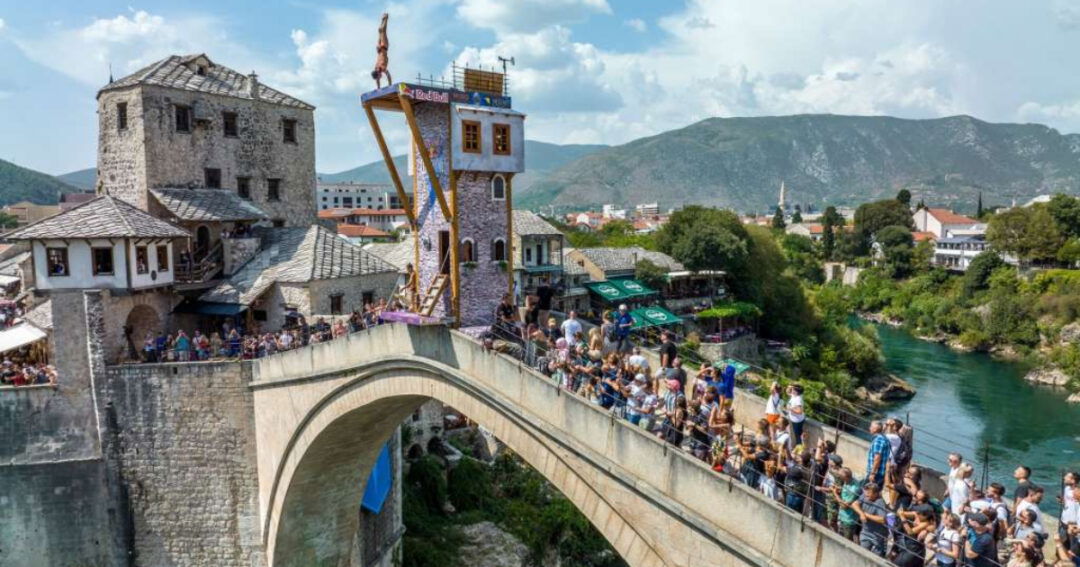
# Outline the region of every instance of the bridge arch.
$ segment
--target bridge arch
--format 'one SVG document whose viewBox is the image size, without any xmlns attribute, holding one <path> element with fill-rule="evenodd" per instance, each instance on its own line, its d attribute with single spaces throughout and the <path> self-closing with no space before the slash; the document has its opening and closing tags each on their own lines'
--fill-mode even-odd
<svg viewBox="0 0 1080 567">
<path fill-rule="evenodd" d="M 715 473 L 708 466 L 579 397 L 571 395 L 514 359 L 489 351 L 464 334 L 443 327 L 391 324 L 255 361 L 252 381 L 258 466 L 259 503 L 262 535 L 272 566 L 346 565 L 364 478 L 385 438 L 425 400 L 435 398 L 464 412 L 521 455 L 574 503 L 632 566 L 765 567 L 884 566 L 886 562 L 739 483 Z"/>
<path fill-rule="evenodd" d="M 343 378 L 306 415 L 290 441 L 275 478 L 264 532 L 269 564 L 276 567 L 346 565 L 359 518 L 356 512 L 364 488 L 363 483 L 382 446 L 398 426 L 422 404 L 432 398 L 448 404 L 496 433 L 497 437 L 549 480 L 586 515 L 631 567 L 648 567 L 669 564 L 630 519 L 625 518 L 582 470 L 582 463 L 553 444 L 535 425 L 527 422 L 511 405 L 454 372 L 417 359 L 379 362 Z"/>
</svg>

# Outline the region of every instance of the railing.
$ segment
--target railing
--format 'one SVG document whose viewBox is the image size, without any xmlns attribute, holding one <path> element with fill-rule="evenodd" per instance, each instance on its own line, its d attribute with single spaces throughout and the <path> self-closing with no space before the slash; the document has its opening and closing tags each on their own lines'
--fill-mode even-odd
<svg viewBox="0 0 1080 567">
<path fill-rule="evenodd" d="M 470 92 L 475 91 L 504 96 L 509 96 L 509 78 L 506 73 L 493 67 L 485 69 L 483 66 L 471 67 L 467 64 L 462 67 L 453 62 L 451 69 L 451 75 L 448 80 L 444 75 L 437 78 L 432 75 L 427 77 L 417 74 L 415 83 L 419 85 L 443 89 L 452 89 Z"/>
<path fill-rule="evenodd" d="M 192 265 L 186 265 L 178 262 L 176 269 L 176 277 L 178 282 L 185 283 L 205 283 L 214 277 L 222 268 L 223 248 L 220 239 L 203 257 Z"/>
</svg>

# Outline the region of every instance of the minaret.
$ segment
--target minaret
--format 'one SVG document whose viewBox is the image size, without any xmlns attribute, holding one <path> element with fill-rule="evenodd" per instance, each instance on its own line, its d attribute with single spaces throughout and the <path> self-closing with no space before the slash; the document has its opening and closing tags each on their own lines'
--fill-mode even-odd
<svg viewBox="0 0 1080 567">
<path fill-rule="evenodd" d="M 781 211 L 785 210 L 786 190 L 784 181 L 782 179 L 779 196 L 778 206 Z"/>
</svg>

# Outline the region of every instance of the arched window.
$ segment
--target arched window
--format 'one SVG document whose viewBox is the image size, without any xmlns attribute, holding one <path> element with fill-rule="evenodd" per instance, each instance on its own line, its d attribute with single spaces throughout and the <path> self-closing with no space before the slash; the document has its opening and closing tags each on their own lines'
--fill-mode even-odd
<svg viewBox="0 0 1080 567">
<path fill-rule="evenodd" d="M 465 238 L 461 241 L 459 249 L 459 262 L 476 262 L 475 245 L 472 239 Z"/>
<path fill-rule="evenodd" d="M 496 261 L 506 261 L 506 247 L 504 239 L 497 238 L 492 241 L 491 256 L 491 260 Z"/>
<path fill-rule="evenodd" d="M 506 199 L 506 193 L 505 180 L 502 175 L 495 175 L 492 180 L 491 186 L 492 190 L 492 199 L 499 201 Z"/>
</svg>

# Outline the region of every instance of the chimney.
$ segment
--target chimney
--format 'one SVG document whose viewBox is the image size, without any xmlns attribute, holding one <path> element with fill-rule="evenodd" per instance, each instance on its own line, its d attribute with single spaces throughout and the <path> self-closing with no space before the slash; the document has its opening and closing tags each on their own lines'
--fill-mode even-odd
<svg viewBox="0 0 1080 567">
<path fill-rule="evenodd" d="M 248 76 L 246 82 L 248 93 L 251 98 L 256 100 L 259 99 L 258 76 L 253 70 Z"/>
</svg>

